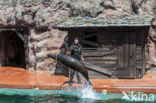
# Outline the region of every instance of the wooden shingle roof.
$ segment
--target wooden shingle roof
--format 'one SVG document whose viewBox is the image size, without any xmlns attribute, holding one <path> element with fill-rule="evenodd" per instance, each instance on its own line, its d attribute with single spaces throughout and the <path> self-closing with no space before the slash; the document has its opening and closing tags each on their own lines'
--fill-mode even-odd
<svg viewBox="0 0 156 103">
<path fill-rule="evenodd" d="M 101 19 L 97 18 L 83 17 L 72 17 L 59 24 L 56 26 L 55 27 L 59 29 L 63 29 L 65 30 L 77 28 L 96 27 L 94 28 L 109 27 L 135 27 L 146 26 L 150 26 L 152 18 L 152 16 L 146 15 L 134 15 L 130 16 L 126 16 L 122 18 L 110 19 Z"/>
</svg>

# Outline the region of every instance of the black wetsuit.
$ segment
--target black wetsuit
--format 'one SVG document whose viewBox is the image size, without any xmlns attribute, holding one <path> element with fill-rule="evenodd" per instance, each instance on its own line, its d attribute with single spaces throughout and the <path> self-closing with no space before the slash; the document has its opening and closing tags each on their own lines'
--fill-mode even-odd
<svg viewBox="0 0 156 103">
<path fill-rule="evenodd" d="M 60 53 L 66 55 L 66 54 L 68 50 L 68 43 L 66 42 L 62 43 L 64 44 L 58 49 L 61 49 Z"/>
<path fill-rule="evenodd" d="M 75 58 L 79 60 L 81 60 L 81 45 L 75 46 L 77 45 L 73 44 L 70 46 L 70 53 L 71 57 Z M 73 80 L 75 74 L 76 72 L 76 75 L 78 83 L 81 83 L 80 77 L 78 72 L 77 72 L 73 70 L 71 70 L 70 75 L 70 81 L 72 84 Z"/>
</svg>

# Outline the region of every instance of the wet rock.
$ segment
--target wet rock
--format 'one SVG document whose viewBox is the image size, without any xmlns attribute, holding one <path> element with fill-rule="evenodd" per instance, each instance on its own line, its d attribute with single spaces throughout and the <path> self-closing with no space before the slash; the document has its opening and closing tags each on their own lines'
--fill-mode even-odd
<svg viewBox="0 0 156 103">
<path fill-rule="evenodd" d="M 36 16 L 34 20 L 35 20 L 36 28 L 39 29 L 45 29 L 45 31 L 48 27 L 50 22 L 48 22 L 52 20 L 49 20 L 50 13 L 49 15 L 49 13 L 44 11 L 39 11 L 41 12 L 36 13 Z"/>
<path fill-rule="evenodd" d="M 155 29 L 156 31 L 156 18 L 152 18 L 154 19 L 151 21 L 151 24 L 154 30 Z"/>
<path fill-rule="evenodd" d="M 15 25 L 15 15 L 14 14 L 10 14 L 9 16 L 8 14 L 7 20 L 7 24 L 10 25 Z"/>
<path fill-rule="evenodd" d="M 51 5 L 52 1 L 50 0 L 42 0 L 42 2 L 43 6 L 47 7 Z"/>
<path fill-rule="evenodd" d="M 109 9 L 116 10 L 116 8 L 114 4 L 114 0 L 102 0 L 104 1 L 100 4 L 106 9 Z"/>
<path fill-rule="evenodd" d="M 32 27 L 32 25 L 34 21 L 33 22 L 32 18 L 33 20 L 32 15 L 24 15 L 23 17 L 23 21 L 24 21 L 26 25 L 31 25 Z"/>
<path fill-rule="evenodd" d="M 152 40 L 152 42 L 153 40 L 155 44 L 156 42 L 156 18 L 154 18 L 151 23 L 151 29 L 149 34 L 151 35 L 149 35 Z"/>
<path fill-rule="evenodd" d="M 17 1 L 17 6 L 23 5 L 21 6 L 25 7 L 30 7 L 34 6 L 39 5 L 41 4 L 42 0 L 17 0 L 18 2 Z"/>
</svg>

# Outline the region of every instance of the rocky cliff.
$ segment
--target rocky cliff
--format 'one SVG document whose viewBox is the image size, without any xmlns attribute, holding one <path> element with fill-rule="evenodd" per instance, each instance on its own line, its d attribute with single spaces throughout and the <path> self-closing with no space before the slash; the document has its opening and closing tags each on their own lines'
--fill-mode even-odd
<svg viewBox="0 0 156 103">
<path fill-rule="evenodd" d="M 148 38 L 147 47 L 147 66 L 153 67 L 156 66 L 156 30 L 156 0 L 0 0 L 0 27 L 11 26 L 15 27 L 19 26 L 23 26 L 29 28 L 30 31 L 29 40 L 28 46 L 29 52 L 26 58 L 28 63 L 27 67 L 31 70 L 45 71 L 50 72 L 54 72 L 56 63 L 52 60 L 46 57 L 45 54 L 53 52 L 56 52 L 58 47 L 62 44 L 63 40 L 66 35 L 66 32 L 63 32 L 53 28 L 54 25 L 56 25 L 61 22 L 70 17 L 75 16 L 88 16 L 96 18 L 121 18 L 128 15 L 141 14 L 143 14 L 152 15 L 155 19 L 152 20 L 152 26 L 151 26 Z"/>
</svg>

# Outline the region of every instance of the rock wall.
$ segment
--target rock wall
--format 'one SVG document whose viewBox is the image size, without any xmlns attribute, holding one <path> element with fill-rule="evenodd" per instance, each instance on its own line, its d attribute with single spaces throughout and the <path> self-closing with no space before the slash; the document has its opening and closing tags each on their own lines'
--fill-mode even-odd
<svg viewBox="0 0 156 103">
<path fill-rule="evenodd" d="M 56 29 L 53 28 L 53 26 L 61 22 L 70 17 L 75 16 L 88 16 L 98 18 L 119 18 L 123 17 L 127 15 L 140 14 L 146 14 L 151 15 L 155 18 L 156 18 L 156 0 L 0 0 L 0 27 L 9 26 L 14 26 L 12 27 L 20 26 L 24 26 L 28 28 L 29 28 L 30 32 L 29 37 L 28 49 L 29 52 L 27 56 L 27 61 L 28 63 L 27 68 L 30 70 L 45 71 L 54 73 L 56 62 L 48 58 L 45 56 L 47 53 L 56 52 L 58 47 L 63 43 L 63 40 L 66 35 L 66 32 L 60 31 Z M 152 21 L 153 26 L 151 26 L 148 38 L 147 47 L 147 66 L 149 67 L 153 66 L 152 67 L 156 66 L 156 51 L 155 47 L 156 39 L 156 19 L 154 19 L 153 18 L 153 23 Z"/>
</svg>

